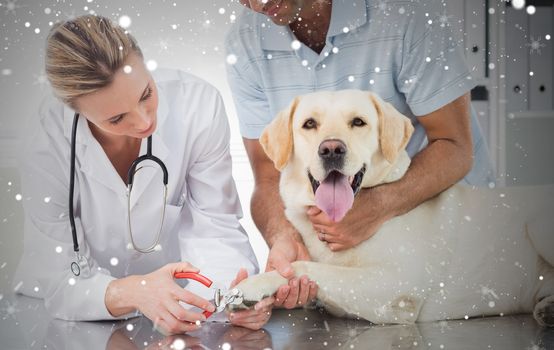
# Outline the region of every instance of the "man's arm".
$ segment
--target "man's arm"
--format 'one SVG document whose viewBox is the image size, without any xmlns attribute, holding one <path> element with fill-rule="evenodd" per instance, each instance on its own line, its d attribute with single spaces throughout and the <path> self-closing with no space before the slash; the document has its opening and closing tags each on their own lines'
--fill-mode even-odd
<svg viewBox="0 0 554 350">
<path fill-rule="evenodd" d="M 249 139 L 243 138 L 244 143 L 254 175 L 255 185 L 251 201 L 251 211 L 254 222 L 271 249 L 277 237 L 286 236 L 292 238 L 296 242 L 303 245 L 303 241 L 299 233 L 286 218 L 284 212 L 284 206 L 279 193 L 279 185 L 280 173 L 274 166 L 273 162 L 266 155 L 257 139 Z"/>
<path fill-rule="evenodd" d="M 371 237 L 384 222 L 396 216 L 404 214 L 425 201 L 435 196 L 460 180 L 471 170 L 473 153 L 470 123 L 470 101 L 469 94 L 465 94 L 447 105 L 427 115 L 417 118 L 425 129 L 429 143 L 425 148 L 414 157 L 406 174 L 399 181 L 360 191 L 353 207 L 341 222 L 335 223 L 328 218 L 325 213 L 314 207 L 308 209 L 308 214 L 316 231 L 325 233 L 324 238 L 329 244 L 330 249 L 334 251 L 350 248 Z"/>
<path fill-rule="evenodd" d="M 429 143 L 422 151 L 415 155 L 408 171 L 401 180 L 381 187 L 387 200 L 385 204 L 392 215 L 391 217 L 401 215 L 409 211 L 425 201 L 437 195 L 459 181 L 471 170 L 473 162 L 473 152 L 470 121 L 470 98 L 468 93 L 457 99 L 436 111 L 424 116 L 418 117 L 418 120 L 425 129 Z"/>
<path fill-rule="evenodd" d="M 284 214 L 284 207 L 279 192 L 279 183 L 280 173 L 274 168 L 274 164 L 266 155 L 257 139 L 250 139 L 242 138 L 254 173 L 255 185 L 251 201 L 251 213 L 254 221 L 270 248 L 266 270 L 277 270 L 284 278 L 291 278 L 288 286 L 282 286 L 277 292 L 275 305 L 290 308 L 303 305 L 315 298 L 317 291 L 317 286 L 314 282 L 310 282 L 306 276 L 298 276 L 293 279 L 294 273 L 290 263 L 299 260 L 311 260 L 308 252 L 299 233 L 286 218 Z"/>
</svg>

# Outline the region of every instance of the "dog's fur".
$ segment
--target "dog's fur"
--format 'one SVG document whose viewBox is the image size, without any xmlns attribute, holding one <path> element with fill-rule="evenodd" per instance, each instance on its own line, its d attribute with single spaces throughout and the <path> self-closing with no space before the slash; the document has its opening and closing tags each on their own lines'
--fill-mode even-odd
<svg viewBox="0 0 554 350">
<path fill-rule="evenodd" d="M 346 176 L 353 176 L 365 165 L 362 187 L 370 187 L 398 180 L 407 170 L 411 161 L 404 149 L 413 130 L 410 120 L 372 93 L 354 90 L 318 92 L 298 97 L 265 129 L 260 141 L 269 157 L 281 173 L 280 190 L 286 209 L 286 216 L 300 233 L 312 258 L 312 262 L 299 261 L 292 264 L 297 276 L 306 275 L 319 284 L 318 300 L 328 311 L 338 316 L 357 317 L 376 323 L 407 323 L 488 315 L 532 312 L 539 323 L 554 325 L 554 214 L 554 186 L 487 189 L 456 185 L 405 214 L 386 222 L 373 237 L 348 250 L 333 253 L 318 237 L 306 215 L 306 207 L 314 204 L 314 192 L 308 174 L 321 183 L 329 172 L 317 151 L 321 143 L 329 139 L 342 141 L 346 147 L 345 161 L 338 170 Z M 274 271 L 245 279 L 237 286 L 244 294 L 246 305 L 275 293 L 279 286 L 288 282 Z M 316 122 L 317 128 L 306 129 L 304 124 L 310 117 Z M 367 125 L 352 126 L 354 117 L 362 119 Z"/>
</svg>

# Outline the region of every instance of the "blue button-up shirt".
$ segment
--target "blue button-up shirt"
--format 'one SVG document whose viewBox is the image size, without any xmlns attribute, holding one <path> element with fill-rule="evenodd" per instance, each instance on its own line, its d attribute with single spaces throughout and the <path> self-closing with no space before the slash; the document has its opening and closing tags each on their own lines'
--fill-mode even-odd
<svg viewBox="0 0 554 350">
<path fill-rule="evenodd" d="M 318 54 L 295 38 L 289 27 L 275 25 L 266 16 L 250 10 L 245 10 L 227 35 L 226 44 L 228 59 L 228 80 L 233 94 L 242 136 L 256 140 L 278 112 L 289 104 L 295 96 L 319 90 L 357 89 L 373 91 L 413 121 L 415 131 L 406 149 L 411 157 L 427 145 L 426 132 L 416 118 L 435 111 L 471 90 L 475 85 L 464 59 L 463 49 L 453 36 L 448 24 L 439 19 L 444 10 L 439 1 L 409 1 L 333 0 L 331 20 L 323 50 Z M 474 167 L 463 181 L 476 185 L 486 185 L 495 182 L 486 146 L 475 114 L 472 108 L 472 131 L 474 146 Z"/>
</svg>

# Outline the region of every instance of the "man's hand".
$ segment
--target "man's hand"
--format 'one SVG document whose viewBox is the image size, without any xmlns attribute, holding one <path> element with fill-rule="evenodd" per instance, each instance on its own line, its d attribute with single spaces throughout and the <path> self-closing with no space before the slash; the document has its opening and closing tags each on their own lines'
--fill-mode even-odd
<svg viewBox="0 0 554 350">
<path fill-rule="evenodd" d="M 276 239 L 269 253 L 266 271 L 277 270 L 281 275 L 289 280 L 288 285 L 284 285 L 279 288 L 275 295 L 275 299 L 274 306 L 290 309 L 305 305 L 313 301 L 316 297 L 318 288 L 316 283 L 309 280 L 307 276 L 295 277 L 291 263 L 298 260 L 311 260 L 305 245 L 286 235 L 283 235 Z"/>
<path fill-rule="evenodd" d="M 363 189 L 359 194 L 352 208 L 341 221 L 337 222 L 332 221 L 325 213 L 315 206 L 308 207 L 307 212 L 308 217 L 311 222 L 314 229 L 318 234 L 319 239 L 328 243 L 329 250 L 338 251 L 351 248 L 368 239 L 376 233 L 383 223 L 394 215 L 388 211 L 380 197 L 383 192 L 383 188 L 374 188 L 372 189 Z"/>
</svg>

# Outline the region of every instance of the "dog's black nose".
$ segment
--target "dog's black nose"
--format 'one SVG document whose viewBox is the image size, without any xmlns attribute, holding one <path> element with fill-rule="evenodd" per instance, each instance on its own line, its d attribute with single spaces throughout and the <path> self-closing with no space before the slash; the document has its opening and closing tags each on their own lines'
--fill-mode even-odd
<svg viewBox="0 0 554 350">
<path fill-rule="evenodd" d="M 338 140 L 324 140 L 320 145 L 318 151 L 319 156 L 323 161 L 326 166 L 332 167 L 336 167 L 338 171 L 342 167 L 346 153 L 346 145 L 342 141 Z"/>
</svg>

